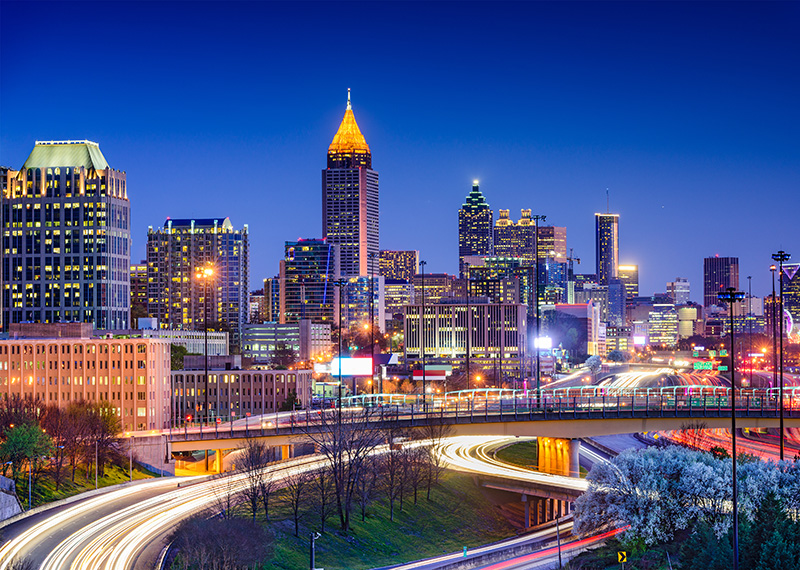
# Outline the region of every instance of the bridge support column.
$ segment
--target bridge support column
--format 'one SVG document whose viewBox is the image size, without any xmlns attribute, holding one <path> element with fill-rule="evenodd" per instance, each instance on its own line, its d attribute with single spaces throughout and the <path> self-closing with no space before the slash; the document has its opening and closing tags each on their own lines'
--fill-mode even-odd
<svg viewBox="0 0 800 570">
<path fill-rule="evenodd" d="M 205 449 L 204 454 L 204 470 L 209 473 L 209 451 Z"/>
<path fill-rule="evenodd" d="M 569 468 L 568 476 L 573 477 L 580 477 L 580 469 L 579 458 L 581 443 L 579 439 L 571 439 L 569 442 Z"/>
<path fill-rule="evenodd" d="M 530 502 L 528 496 L 523 494 L 521 499 L 524 504 L 524 512 L 523 527 L 528 529 L 531 525 L 530 506 Z"/>
<path fill-rule="evenodd" d="M 288 459 L 292 457 L 293 446 L 291 444 L 287 445 L 282 445 L 281 448 L 281 459 L 284 460 Z"/>
</svg>

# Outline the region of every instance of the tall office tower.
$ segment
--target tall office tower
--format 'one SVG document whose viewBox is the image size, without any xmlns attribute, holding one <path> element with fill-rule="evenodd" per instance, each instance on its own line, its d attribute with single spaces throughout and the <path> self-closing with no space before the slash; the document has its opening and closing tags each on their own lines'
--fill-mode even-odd
<svg viewBox="0 0 800 570">
<path fill-rule="evenodd" d="M 684 305 L 689 302 L 690 294 L 690 284 L 688 279 L 679 277 L 673 282 L 667 282 L 667 295 L 675 305 Z"/>
<path fill-rule="evenodd" d="M 419 267 L 419 251 L 414 250 L 400 251 L 395 251 L 381 250 L 379 259 L 380 265 L 380 275 L 386 279 L 410 281 L 417 272 Z"/>
<path fill-rule="evenodd" d="M 522 259 L 525 265 L 533 266 L 535 259 L 535 227 L 534 222 L 531 218 L 531 209 L 522 209 L 520 219 L 516 224 L 509 219 L 509 210 L 499 210 L 499 218 L 494 226 L 493 235 L 493 254 L 497 257 L 512 257 Z"/>
<path fill-rule="evenodd" d="M 159 230 L 148 229 L 147 257 L 148 271 L 148 312 L 159 321 L 159 327 L 180 330 L 204 330 L 206 314 L 209 324 L 223 324 L 229 329 L 231 346 L 240 346 L 242 327 L 248 321 L 249 299 L 249 237 L 247 224 L 240 230 L 235 230 L 229 218 L 203 219 L 168 219 Z M 197 273 L 208 267 L 214 272 L 206 279 L 197 278 Z"/>
<path fill-rule="evenodd" d="M 608 285 L 610 279 L 618 277 L 619 255 L 619 215 L 607 213 L 595 213 L 596 227 L 596 273 L 598 281 L 601 285 Z"/>
<path fill-rule="evenodd" d="M 131 264 L 130 269 L 130 304 L 132 313 L 135 311 L 140 316 L 147 314 L 148 293 L 147 268 L 147 261 L 143 260 L 137 264 Z M 136 327 L 136 324 L 133 313 L 131 319 L 131 325 Z"/>
<path fill-rule="evenodd" d="M 262 313 L 261 318 L 262 322 L 278 322 L 280 319 L 280 278 L 278 276 L 271 278 L 263 279 L 264 303 L 262 306 Z"/>
<path fill-rule="evenodd" d="M 639 296 L 639 284 L 638 265 L 626 264 L 628 265 L 620 265 L 618 269 L 618 277 L 623 284 L 625 289 L 625 295 L 626 299 L 634 298 Z"/>
<path fill-rule="evenodd" d="M 279 277 L 280 289 L 279 300 L 280 306 L 279 323 L 296 323 L 303 319 L 307 319 L 314 323 L 325 324 L 338 324 L 338 308 L 339 288 L 332 282 L 340 276 L 339 265 L 340 261 L 338 247 L 323 239 L 301 239 L 297 241 L 285 241 L 285 257 L 281 260 Z"/>
<path fill-rule="evenodd" d="M 548 257 L 553 258 L 556 262 L 563 263 L 567 262 L 566 227 L 548 226 L 538 226 L 538 241 L 539 259 Z"/>
<path fill-rule="evenodd" d="M 464 260 L 465 256 L 480 255 L 484 256 L 491 255 L 493 248 L 492 241 L 493 212 L 480 191 L 478 181 L 474 180 L 471 193 L 467 197 L 458 214 L 459 248 L 459 277 L 464 278 Z"/>
<path fill-rule="evenodd" d="M 379 233 L 379 194 L 378 173 L 373 170 L 371 152 L 355 120 L 350 101 L 350 92 L 348 88 L 348 97 L 345 115 L 328 149 L 326 169 L 322 171 L 322 226 L 323 236 L 329 244 L 337 246 L 340 257 L 340 271 L 342 276 L 378 275 Z"/>
<path fill-rule="evenodd" d="M 800 264 L 795 263 L 793 264 L 783 264 L 783 294 L 784 314 L 788 313 L 791 317 L 791 322 L 793 326 L 793 330 L 786 332 L 793 336 L 800 334 L 798 328 L 800 325 Z M 783 322 L 788 327 L 789 320 L 784 318 Z"/>
<path fill-rule="evenodd" d="M 718 300 L 718 293 L 724 291 L 730 287 L 738 289 L 739 285 L 739 262 L 738 257 L 719 257 L 718 255 L 713 257 L 708 257 L 704 259 L 704 306 L 709 307 L 713 305 L 725 305 Z"/>
<path fill-rule="evenodd" d="M 97 143 L 83 140 L 38 142 L 19 172 L 5 169 L 2 212 L 0 219 L 3 235 L 2 299 L 4 327 L 24 321 L 47 323 L 68 321 L 92 323 L 96 329 L 127 329 L 130 321 L 130 244 L 129 211 L 125 172 L 110 168 Z"/>
</svg>

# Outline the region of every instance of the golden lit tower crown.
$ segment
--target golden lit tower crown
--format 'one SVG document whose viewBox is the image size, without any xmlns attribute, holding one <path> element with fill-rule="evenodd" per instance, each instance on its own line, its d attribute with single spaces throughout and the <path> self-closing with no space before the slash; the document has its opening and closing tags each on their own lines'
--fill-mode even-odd
<svg viewBox="0 0 800 570">
<path fill-rule="evenodd" d="M 356 168 L 360 167 L 371 168 L 371 152 L 357 124 L 352 110 L 350 98 L 350 89 L 348 89 L 348 96 L 345 114 L 339 127 L 328 149 L 328 168 Z"/>
</svg>

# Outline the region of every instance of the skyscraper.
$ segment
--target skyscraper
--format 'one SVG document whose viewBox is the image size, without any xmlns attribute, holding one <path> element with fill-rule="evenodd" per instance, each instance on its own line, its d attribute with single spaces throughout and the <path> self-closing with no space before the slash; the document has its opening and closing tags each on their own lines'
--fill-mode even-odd
<svg viewBox="0 0 800 570">
<path fill-rule="evenodd" d="M 380 275 L 387 279 L 398 280 L 403 280 L 409 282 L 418 271 L 419 263 L 419 251 L 415 250 L 398 251 L 380 250 Z"/>
<path fill-rule="evenodd" d="M 708 257 L 704 259 L 704 307 L 723 304 L 718 299 L 718 293 L 723 292 L 730 287 L 738 289 L 739 285 L 739 262 L 738 257 L 719 257 L 718 255 L 713 257 Z"/>
<path fill-rule="evenodd" d="M 625 288 L 625 299 L 639 297 L 639 286 L 638 265 L 628 264 L 626 265 L 620 265 L 618 268 L 618 276 Z"/>
<path fill-rule="evenodd" d="M 500 209 L 499 218 L 494 226 L 493 235 L 493 255 L 497 257 L 513 257 L 522 259 L 525 265 L 533 266 L 535 262 L 535 227 L 534 222 L 531 218 L 531 209 L 521 209 L 521 219 L 515 224 L 509 217 L 509 210 Z"/>
<path fill-rule="evenodd" d="M 204 330 L 206 317 L 209 323 L 226 325 L 229 329 L 231 345 L 240 346 L 242 327 L 248 321 L 249 303 L 249 237 L 247 224 L 240 230 L 236 230 L 228 217 L 203 219 L 167 219 L 162 228 L 155 231 L 149 227 L 147 249 L 148 281 L 148 312 L 159 321 L 159 327 L 180 330 Z M 197 278 L 197 273 L 208 266 L 214 271 L 208 282 Z"/>
<path fill-rule="evenodd" d="M 619 215 L 607 213 L 595 213 L 596 227 L 596 274 L 599 285 L 608 285 L 610 279 L 618 277 L 619 255 Z"/>
<path fill-rule="evenodd" d="M 567 262 L 566 231 L 566 227 L 550 226 L 540 226 L 538 228 L 538 240 L 539 258 L 553 258 L 556 262 L 563 263 Z"/>
<path fill-rule="evenodd" d="M 350 101 L 350 89 L 344 117 L 328 149 L 326 169 L 322 171 L 322 226 L 323 236 L 330 245 L 337 246 L 340 258 L 340 272 L 342 276 L 377 275 L 379 270 L 378 256 L 379 252 L 379 194 L 378 173 L 373 170 L 371 152 L 355 120 Z"/>
<path fill-rule="evenodd" d="M 95 141 L 38 141 L 19 172 L 3 169 L 3 202 L 0 223 L 3 233 L 2 301 L 4 327 L 24 321 L 47 323 L 71 321 L 92 323 L 96 329 L 127 329 L 130 321 L 130 244 L 129 211 L 125 172 L 111 169 Z"/>
<path fill-rule="evenodd" d="M 465 256 L 478 255 L 482 256 L 491 255 L 493 250 L 492 241 L 493 212 L 480 191 L 478 181 L 474 180 L 472 189 L 458 213 L 459 249 L 459 269 L 460 277 L 464 278 L 464 260 Z"/>
<path fill-rule="evenodd" d="M 679 277 L 673 282 L 667 282 L 666 286 L 667 288 L 667 296 L 670 297 L 675 305 L 684 305 L 689 302 L 690 294 L 690 284 L 688 279 Z"/>
<path fill-rule="evenodd" d="M 279 323 L 296 323 L 303 319 L 307 319 L 314 323 L 325 324 L 338 324 L 338 299 L 339 291 L 333 281 L 340 276 L 338 247 L 332 245 L 325 240 L 313 239 L 301 239 L 297 241 L 285 241 L 285 257 L 280 263 L 279 281 L 280 285 L 279 300 L 280 306 Z"/>
</svg>

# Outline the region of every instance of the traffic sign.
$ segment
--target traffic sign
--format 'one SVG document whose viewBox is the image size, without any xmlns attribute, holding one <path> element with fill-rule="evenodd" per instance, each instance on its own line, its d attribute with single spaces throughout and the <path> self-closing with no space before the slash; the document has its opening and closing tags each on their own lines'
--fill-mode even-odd
<svg viewBox="0 0 800 570">
<path fill-rule="evenodd" d="M 617 552 L 618 556 L 618 562 L 621 563 L 626 563 L 627 561 L 627 553 L 624 551 L 619 551 Z"/>
</svg>

